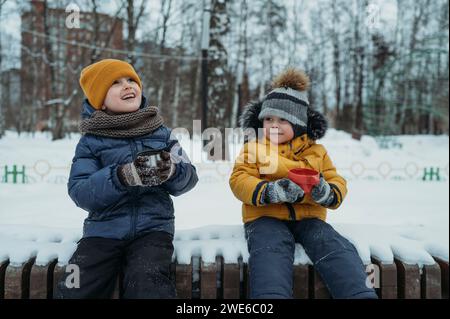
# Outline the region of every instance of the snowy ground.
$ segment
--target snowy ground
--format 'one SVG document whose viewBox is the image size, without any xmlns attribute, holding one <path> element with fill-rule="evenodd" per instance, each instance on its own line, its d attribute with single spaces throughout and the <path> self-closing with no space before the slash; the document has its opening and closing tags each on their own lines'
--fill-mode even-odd
<svg viewBox="0 0 450 319">
<path fill-rule="evenodd" d="M 448 173 L 449 153 L 448 136 L 405 136 L 389 140 L 390 149 L 381 149 L 373 138 L 365 137 L 360 141 L 353 140 L 347 133 L 331 130 L 322 141 L 338 169 L 348 180 L 349 193 L 343 205 L 336 211 L 329 211 L 328 221 L 340 232 L 355 244 L 364 262 L 369 263 L 371 255 L 376 256 L 386 263 L 392 262 L 394 256 L 408 263 L 428 264 L 433 263 L 432 255 L 448 261 L 449 249 L 449 183 Z M 38 264 L 44 264 L 56 257 L 62 265 L 69 259 L 81 234 L 81 229 L 86 213 L 75 206 L 67 194 L 66 183 L 72 157 L 79 136 L 52 143 L 46 135 L 20 136 L 8 131 L 6 137 L 0 139 L 0 170 L 2 178 L 0 186 L 0 261 L 8 259 L 14 264 L 19 264 L 36 255 Z M 213 262 L 216 254 L 222 254 L 227 262 L 235 262 L 240 255 L 246 262 L 248 255 L 241 220 L 241 204 L 233 196 L 228 185 L 228 178 L 233 163 L 196 163 L 200 178 L 198 186 L 188 194 L 174 199 L 176 214 L 176 257 L 179 262 L 189 262 L 192 255 L 201 255 L 204 261 Z M 6 165 L 10 171 L 15 163 L 19 171 L 25 166 L 27 183 L 11 184 L 11 178 L 5 183 L 4 174 Z M 439 172 L 440 180 L 422 181 L 425 171 L 432 169 Z M 310 262 L 299 245 L 295 262 L 304 263 Z M 181 142 L 192 159 L 196 156 L 189 153 L 196 148 L 187 139 Z"/>
</svg>

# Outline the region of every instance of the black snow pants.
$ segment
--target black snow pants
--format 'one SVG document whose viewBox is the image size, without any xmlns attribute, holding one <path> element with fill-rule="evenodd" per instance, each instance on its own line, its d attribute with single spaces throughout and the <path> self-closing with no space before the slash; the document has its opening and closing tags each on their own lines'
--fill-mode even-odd
<svg viewBox="0 0 450 319">
<path fill-rule="evenodd" d="M 165 232 L 152 232 L 130 241 L 95 237 L 83 238 L 79 243 L 77 248 L 69 262 L 70 267 L 56 287 L 55 298 L 74 299 L 107 299 L 112 297 L 118 275 L 123 273 L 123 288 L 120 295 L 126 299 L 167 299 L 176 297 L 176 289 L 169 277 L 171 260 L 173 252 L 172 235 Z"/>
</svg>

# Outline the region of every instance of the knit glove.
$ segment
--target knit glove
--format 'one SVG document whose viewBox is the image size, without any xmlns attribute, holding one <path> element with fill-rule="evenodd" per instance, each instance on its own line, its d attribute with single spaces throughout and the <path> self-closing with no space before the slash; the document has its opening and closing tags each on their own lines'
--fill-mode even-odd
<svg viewBox="0 0 450 319">
<path fill-rule="evenodd" d="M 332 190 L 330 186 L 325 180 L 321 174 L 320 179 L 320 180 L 318 184 L 312 188 L 311 193 L 311 197 L 313 201 L 325 207 L 331 207 L 335 200 L 335 194 Z"/>
<path fill-rule="evenodd" d="M 161 182 L 162 183 L 166 182 L 168 180 L 172 177 L 175 172 L 175 165 L 173 161 L 169 152 L 165 151 L 162 151 L 160 155 L 160 159 L 156 161 L 156 163 L 157 175 Z"/>
<path fill-rule="evenodd" d="M 302 200 L 304 196 L 304 192 L 302 188 L 289 179 L 285 178 L 268 183 L 261 197 L 261 202 L 262 204 L 289 203 L 293 203 L 298 202 Z"/>
<path fill-rule="evenodd" d="M 175 171 L 175 166 L 171 158 L 170 153 L 164 151 L 156 155 L 140 155 L 132 162 L 118 167 L 118 174 L 119 178 L 124 185 L 131 186 L 156 186 L 160 185 L 169 179 Z"/>
</svg>

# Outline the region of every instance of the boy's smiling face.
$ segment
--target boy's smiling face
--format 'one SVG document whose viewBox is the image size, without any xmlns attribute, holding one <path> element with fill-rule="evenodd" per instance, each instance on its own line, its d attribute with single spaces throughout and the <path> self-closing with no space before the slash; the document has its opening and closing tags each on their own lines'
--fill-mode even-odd
<svg viewBox="0 0 450 319">
<path fill-rule="evenodd" d="M 285 143 L 293 139 L 294 135 L 294 131 L 290 122 L 284 119 L 280 118 L 276 116 L 272 116 L 264 118 L 263 123 L 264 133 L 265 137 L 271 141 L 272 143 L 277 145 Z"/>
<path fill-rule="evenodd" d="M 142 92 L 140 86 L 134 81 L 130 78 L 126 77 L 122 77 L 114 81 L 112 85 L 109 89 L 105 98 L 102 109 L 108 111 L 112 113 L 126 113 L 133 112 L 138 110 L 141 104 L 142 98 Z"/>
</svg>

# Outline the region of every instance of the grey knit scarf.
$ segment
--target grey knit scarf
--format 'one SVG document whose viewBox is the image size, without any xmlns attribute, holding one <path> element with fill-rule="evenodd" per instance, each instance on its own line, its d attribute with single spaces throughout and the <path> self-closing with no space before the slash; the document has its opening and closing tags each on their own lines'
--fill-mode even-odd
<svg viewBox="0 0 450 319">
<path fill-rule="evenodd" d="M 83 134 L 91 134 L 105 137 L 118 138 L 127 138 L 136 137 L 148 134 L 154 131 L 163 124 L 163 120 L 156 107 L 146 107 L 134 112 L 115 115 L 110 115 L 103 111 L 95 111 L 91 117 L 82 121 L 79 125 L 80 132 Z"/>
</svg>

